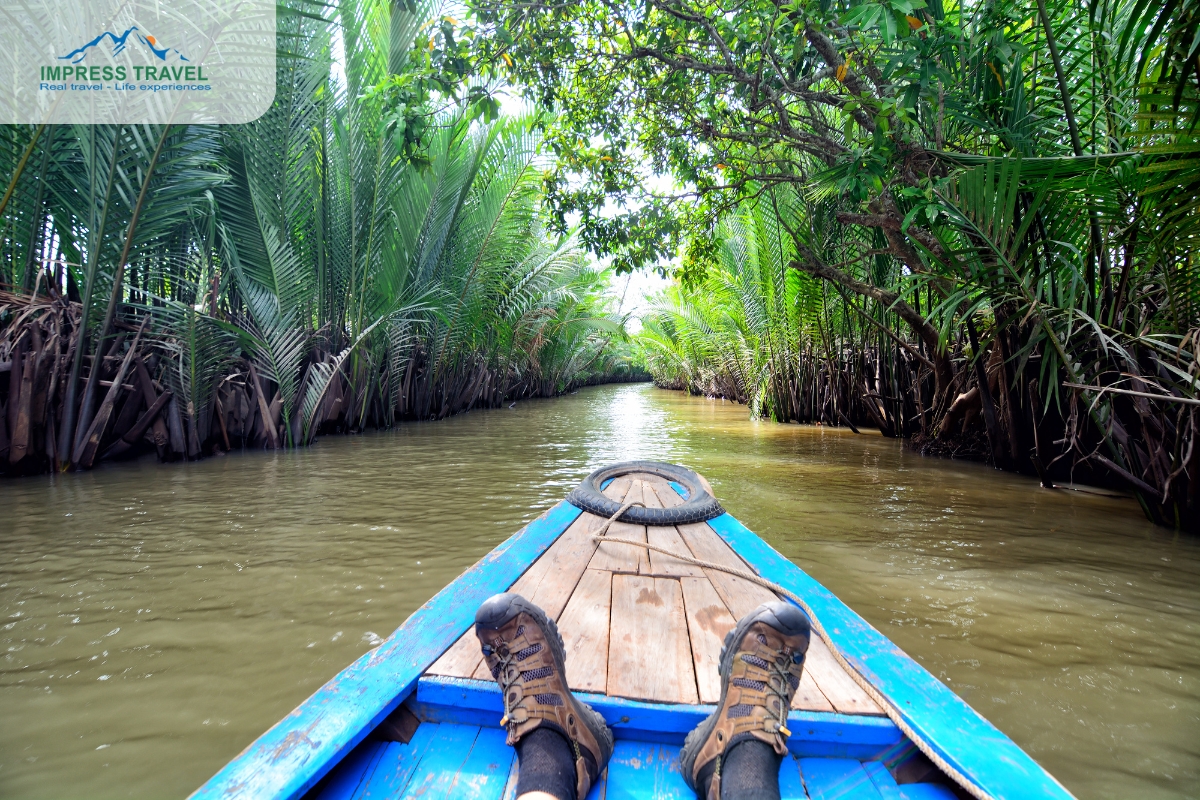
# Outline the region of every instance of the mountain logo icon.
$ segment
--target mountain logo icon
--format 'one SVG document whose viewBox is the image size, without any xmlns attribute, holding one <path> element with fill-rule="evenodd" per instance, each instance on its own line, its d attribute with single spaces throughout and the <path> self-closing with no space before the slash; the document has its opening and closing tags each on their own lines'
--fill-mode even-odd
<svg viewBox="0 0 1200 800">
<path fill-rule="evenodd" d="M 65 55 L 57 57 L 61 60 L 66 60 L 73 64 L 81 63 L 92 50 L 106 43 L 111 46 L 111 52 L 114 57 L 124 51 L 131 36 L 150 50 L 157 59 L 163 62 L 170 60 L 189 61 L 179 50 L 163 45 L 152 35 L 142 33 L 135 25 L 119 35 L 106 31 L 87 43 Z"/>
</svg>

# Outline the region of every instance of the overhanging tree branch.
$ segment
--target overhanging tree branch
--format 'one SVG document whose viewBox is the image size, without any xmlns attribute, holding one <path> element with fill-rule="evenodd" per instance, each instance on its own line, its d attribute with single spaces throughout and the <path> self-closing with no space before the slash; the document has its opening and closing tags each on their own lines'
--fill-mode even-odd
<svg viewBox="0 0 1200 800">
<path fill-rule="evenodd" d="M 916 335 L 923 341 L 932 356 L 935 379 L 936 391 L 940 398 L 949 387 L 954 377 L 951 365 L 940 345 L 937 330 L 897 293 L 860 281 L 841 271 L 825 264 L 806 247 L 798 243 L 798 249 L 802 258 L 792 261 L 788 266 L 813 276 L 827 280 L 862 296 L 876 300 L 895 313 L 911 327 Z"/>
</svg>

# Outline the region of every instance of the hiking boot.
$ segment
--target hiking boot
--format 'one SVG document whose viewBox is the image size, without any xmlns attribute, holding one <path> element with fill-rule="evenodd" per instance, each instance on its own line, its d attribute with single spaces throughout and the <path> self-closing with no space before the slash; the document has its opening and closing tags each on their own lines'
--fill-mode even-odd
<svg viewBox="0 0 1200 800">
<path fill-rule="evenodd" d="M 547 727 L 562 735 L 570 744 L 575 761 L 577 799 L 585 798 L 605 767 L 613 751 L 613 736 L 600 714 L 574 697 L 567 686 L 564 645 L 554 622 L 537 606 L 515 593 L 503 593 L 490 598 L 477 610 L 475 628 L 485 660 L 503 695 L 504 713 L 501 723 L 507 730 L 507 743 L 513 747 L 525 735 L 540 727 Z"/>
<path fill-rule="evenodd" d="M 688 735 L 680 754 L 680 770 L 689 787 L 698 792 L 703 788 L 701 774 L 709 764 L 715 762 L 707 792 L 709 800 L 720 798 L 721 763 L 729 747 L 751 737 L 770 745 L 780 757 L 787 753 L 786 741 L 790 733 L 786 724 L 791 702 L 799 685 L 810 637 L 810 623 L 804 612 L 794 605 L 781 601 L 765 603 L 743 618 L 725 638 L 719 664 L 721 696 L 716 710 Z"/>
</svg>

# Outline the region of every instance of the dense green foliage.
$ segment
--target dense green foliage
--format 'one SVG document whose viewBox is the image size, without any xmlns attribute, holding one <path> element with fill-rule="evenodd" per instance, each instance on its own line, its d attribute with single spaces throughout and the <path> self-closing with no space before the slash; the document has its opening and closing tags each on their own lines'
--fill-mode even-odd
<svg viewBox="0 0 1200 800">
<path fill-rule="evenodd" d="M 652 306 L 638 338 L 653 376 L 660 385 L 746 402 L 754 413 L 778 420 L 876 426 L 890 436 L 910 432 L 901 406 L 887 398 L 901 394 L 894 380 L 910 390 L 908 368 L 923 359 L 918 351 L 904 344 L 902 352 L 893 355 L 893 340 L 886 335 L 886 317 L 877 307 L 874 317 L 834 285 L 788 267 L 797 255 L 795 243 L 780 222 L 780 214 L 802 214 L 801 196 L 793 187 L 780 187 L 723 218 L 717 230 L 717 251 L 702 280 L 673 285 Z"/>
<path fill-rule="evenodd" d="M 101 413 L 98 436 L 107 443 L 121 433 L 117 411 L 101 401 L 144 314 L 150 318 L 140 343 L 159 385 L 174 394 L 166 416 L 177 416 L 187 444 L 166 450 L 190 456 L 233 439 L 277 446 L 307 442 L 321 426 L 353 430 L 406 417 L 431 418 L 527 396 L 550 396 L 584 382 L 629 372 L 628 344 L 603 276 L 573 236 L 548 232 L 541 203 L 542 137 L 530 118 L 498 118 L 493 100 L 439 67 L 431 71 L 423 33 L 447 24 L 428 7 L 396 8 L 371 0 L 346 0 L 335 5 L 280 7 L 277 91 L 272 109 L 254 123 L 236 126 L 11 126 L 0 128 L 0 177 L 9 184 L 0 212 L 5 234 L 0 250 L 0 281 L 16 293 L 0 312 L 3 360 L 16 365 L 6 378 L 32 372 L 33 420 L 23 422 L 19 381 L 8 389 L 0 447 L 20 470 L 92 462 L 85 440 Z M 142 395 L 130 390 L 126 427 L 134 421 Z M 102 370 L 89 368 L 96 356 L 111 355 Z"/>
<path fill-rule="evenodd" d="M 111 365 L 88 371 L 89 358 L 149 309 L 164 382 L 182 403 L 193 450 L 205 438 L 237 354 L 250 399 L 281 420 L 250 436 L 302 442 L 323 424 L 354 428 L 403 416 L 436 417 L 510 397 L 551 393 L 613 368 L 622 332 L 582 251 L 610 257 L 618 271 L 676 262 L 679 285 L 662 298 L 640 341 L 659 382 L 737 398 L 778 419 L 876 425 L 930 453 L 970 455 L 1053 480 L 1100 480 L 1129 487 L 1159 523 L 1200 526 L 1200 135 L 1200 39 L 1191 2 L 998 0 L 952 3 L 941 0 L 739 0 L 584 0 L 566 5 L 474 0 L 464 14 L 350 1 L 281 14 L 277 104 L 261 121 L 235 128 L 5 128 L 4 278 L 27 295 L 43 284 L 74 287 L 82 306 L 83 347 L 56 344 L 73 373 L 60 384 L 58 451 L 79 462 Z M 539 108 L 524 119 L 498 119 L 497 91 L 509 85 Z"/>
<path fill-rule="evenodd" d="M 1083 3 L 1014 0 L 950 3 L 939 0 L 740 0 L 590 0 L 564 5 L 478 1 L 479 69 L 503 72 L 559 114 L 547 131 L 560 165 L 547 182 L 561 221 L 581 216 L 585 242 L 631 268 L 685 248 L 678 288 L 649 327 L 650 362 L 662 380 L 737 396 L 780 418 L 874 420 L 897 435 L 912 436 L 924 452 L 975 453 L 1001 466 L 1057 479 L 1114 481 L 1136 492 L 1151 517 L 1168 525 L 1200 526 L 1200 448 L 1196 446 L 1200 297 L 1197 102 L 1200 47 L 1193 4 L 1105 0 Z M 763 280 L 762 251 L 744 247 L 746 213 L 760 229 L 781 228 L 789 239 Z M 816 278 L 823 289 L 792 280 L 789 269 Z M 828 401 L 793 401 L 834 386 Z"/>
</svg>

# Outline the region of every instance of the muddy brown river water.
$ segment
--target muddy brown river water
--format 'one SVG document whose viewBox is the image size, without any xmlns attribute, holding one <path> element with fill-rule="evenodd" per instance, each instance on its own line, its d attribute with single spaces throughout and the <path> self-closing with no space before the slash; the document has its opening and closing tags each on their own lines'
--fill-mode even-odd
<svg viewBox="0 0 1200 800">
<path fill-rule="evenodd" d="M 1035 481 L 972 464 L 921 458 L 876 435 L 748 420 L 747 408 L 634 385 L 588 388 L 575 395 L 358 437 L 328 437 L 300 452 L 236 454 L 192 464 L 159 466 L 152 459 L 75 474 L 0 482 L 0 798 L 181 798 L 350 661 L 385 638 L 408 614 L 504 538 L 557 501 L 589 470 L 619 459 L 650 458 L 683 463 L 707 475 L 726 508 L 848 603 L 1031 753 L 1080 798 L 1179 798 L 1200 796 L 1200 542 L 1149 525 L 1132 500 L 1040 489 Z"/>
</svg>

